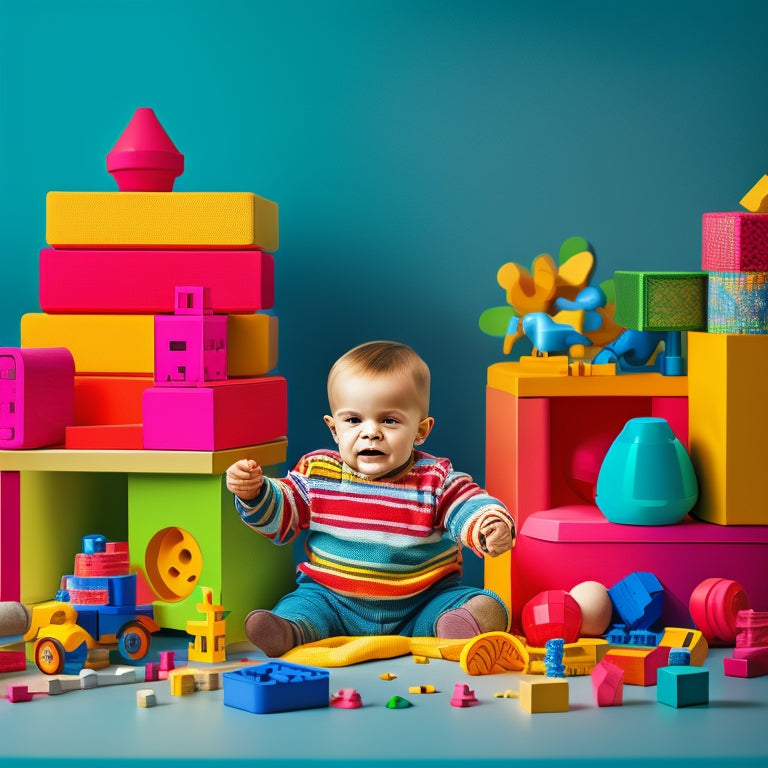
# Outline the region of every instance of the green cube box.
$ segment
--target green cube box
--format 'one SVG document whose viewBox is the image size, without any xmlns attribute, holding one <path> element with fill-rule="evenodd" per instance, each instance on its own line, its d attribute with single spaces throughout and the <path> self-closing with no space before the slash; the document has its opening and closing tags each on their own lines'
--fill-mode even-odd
<svg viewBox="0 0 768 768">
<path fill-rule="evenodd" d="M 709 704 L 709 673 L 707 669 L 694 666 L 681 666 L 661 667 L 657 673 L 657 701 L 666 705 L 677 708 L 695 705 Z"/>
<path fill-rule="evenodd" d="M 678 331 L 707 330 L 707 290 L 708 276 L 706 272 L 660 272 L 616 271 L 614 275 L 616 304 L 613 321 L 625 328 L 642 331 Z"/>
</svg>

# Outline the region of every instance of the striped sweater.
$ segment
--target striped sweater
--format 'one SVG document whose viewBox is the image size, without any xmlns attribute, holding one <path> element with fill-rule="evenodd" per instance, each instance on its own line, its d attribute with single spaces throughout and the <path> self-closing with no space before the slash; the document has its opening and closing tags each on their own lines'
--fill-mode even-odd
<svg viewBox="0 0 768 768">
<path fill-rule="evenodd" d="M 490 496 L 465 473 L 454 471 L 449 460 L 414 451 L 409 465 L 395 477 L 372 480 L 351 470 L 334 451 L 321 450 L 305 455 L 284 479 L 265 478 L 259 495 L 247 504 L 235 497 L 238 512 L 246 524 L 277 544 L 291 543 L 302 530 L 310 529 L 305 541 L 306 559 L 297 568 L 318 583 L 338 593 L 380 599 L 405 598 L 420 593 L 445 576 L 461 573 L 461 544 L 484 556 L 479 529 L 488 519 L 501 518 L 511 521 L 512 517 L 500 501 Z"/>
</svg>

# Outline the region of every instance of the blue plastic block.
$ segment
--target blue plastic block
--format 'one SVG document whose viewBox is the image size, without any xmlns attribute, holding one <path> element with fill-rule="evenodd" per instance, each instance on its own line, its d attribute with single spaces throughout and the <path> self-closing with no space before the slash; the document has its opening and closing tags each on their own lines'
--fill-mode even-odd
<svg viewBox="0 0 768 768">
<path fill-rule="evenodd" d="M 228 672 L 222 675 L 224 705 L 259 714 L 330 706 L 329 674 L 326 670 L 283 662 L 275 661 Z"/>
<path fill-rule="evenodd" d="M 653 574 L 645 572 L 634 572 L 609 589 L 608 593 L 615 608 L 630 630 L 643 629 L 649 629 L 660 619 L 663 600 L 663 586 Z"/>
<path fill-rule="evenodd" d="M 657 701 L 672 707 L 678 708 L 687 706 L 709 704 L 709 673 L 707 669 L 693 666 L 669 666 L 660 668 L 657 673 Z"/>
</svg>

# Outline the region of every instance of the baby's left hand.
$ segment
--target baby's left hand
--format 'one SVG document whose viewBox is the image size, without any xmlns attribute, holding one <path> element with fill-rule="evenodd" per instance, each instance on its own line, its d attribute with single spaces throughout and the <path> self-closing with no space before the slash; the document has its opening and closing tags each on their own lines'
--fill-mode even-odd
<svg viewBox="0 0 768 768">
<path fill-rule="evenodd" d="M 496 518 L 485 524 L 480 530 L 480 535 L 483 542 L 485 552 L 491 557 L 495 557 L 508 551 L 512 548 L 514 541 L 510 524 L 504 520 Z"/>
</svg>

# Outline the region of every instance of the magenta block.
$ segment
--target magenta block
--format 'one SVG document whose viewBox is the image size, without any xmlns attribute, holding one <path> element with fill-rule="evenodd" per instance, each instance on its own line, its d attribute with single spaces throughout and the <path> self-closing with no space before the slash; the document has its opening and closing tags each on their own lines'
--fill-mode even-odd
<svg viewBox="0 0 768 768">
<path fill-rule="evenodd" d="M 175 289 L 174 314 L 179 315 L 191 315 L 212 314 L 210 294 L 210 289 L 203 286 L 177 286 Z"/>
<path fill-rule="evenodd" d="M 221 450 L 265 443 L 284 437 L 287 432 L 287 382 L 283 377 L 274 376 L 245 379 L 231 379 L 198 387 L 154 387 L 146 389 L 143 394 L 144 449 L 152 450 L 191 450 L 208 451 Z"/>
<path fill-rule="evenodd" d="M 227 315 L 195 314 L 178 314 L 174 315 L 156 315 L 154 319 L 154 378 L 156 386 L 200 386 L 207 382 L 226 379 Z"/>
<path fill-rule="evenodd" d="M 16 471 L 0 471 L 0 601 L 20 601 L 20 576 L 21 572 L 20 557 L 20 473 Z"/>
<path fill-rule="evenodd" d="M 108 249 L 61 249 L 45 248 L 39 254 L 39 300 L 42 311 L 49 314 L 152 314 L 175 313 L 176 286 L 204 286 L 210 291 L 210 309 L 216 314 L 246 314 L 272 308 L 274 301 L 274 257 L 257 249 L 222 250 Z"/>
<path fill-rule="evenodd" d="M 74 379 L 75 369 L 73 356 L 67 348 L 18 348 L 0 347 L 0 449 L 32 449 L 65 444 L 65 427 L 74 424 Z"/>
<path fill-rule="evenodd" d="M 600 582 L 609 589 L 634 571 L 652 572 L 661 583 L 664 593 L 660 620 L 663 626 L 694 627 L 689 611 L 689 601 L 692 593 L 703 580 L 712 577 L 713 573 L 738 581 L 743 586 L 753 605 L 768 606 L 768 580 L 765 576 L 768 559 L 768 526 L 721 526 L 687 517 L 680 523 L 666 526 L 635 526 L 610 523 L 595 505 L 570 505 L 531 514 L 523 523 L 515 547 L 513 563 L 520 600 L 524 603 L 542 591 L 557 589 L 569 590 L 583 581 L 592 580 Z"/>
<path fill-rule="evenodd" d="M 768 271 L 768 215 L 762 213 L 740 212 L 717 212 L 702 214 L 702 268 L 707 271 L 723 272 Z"/>
</svg>

